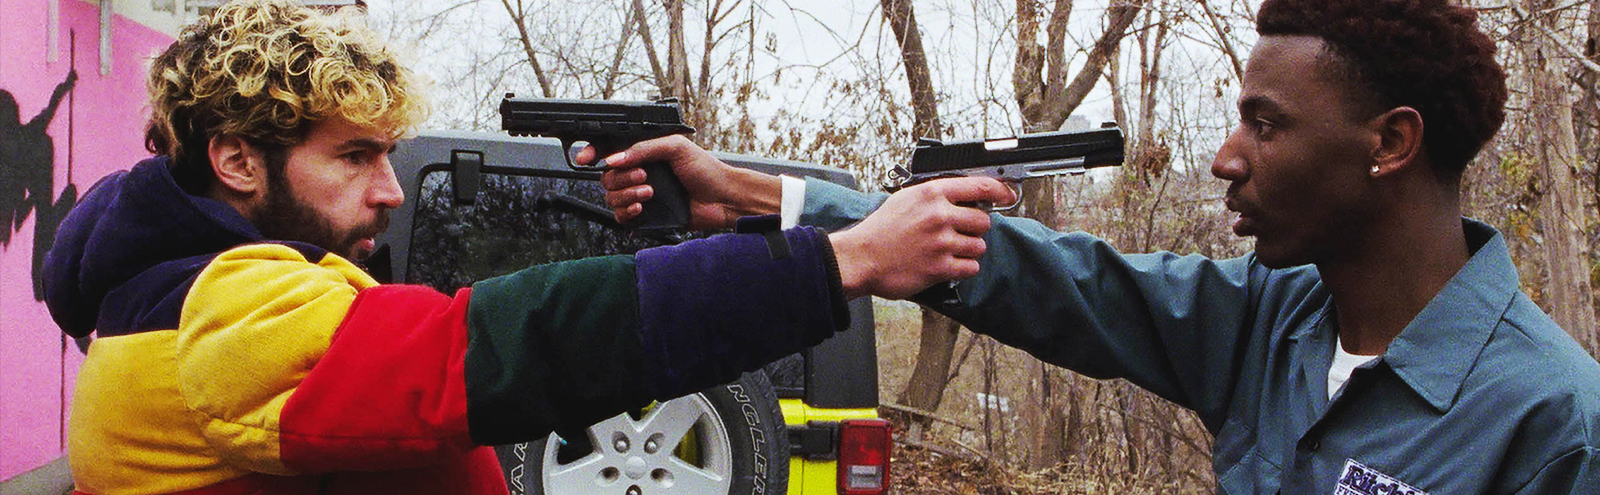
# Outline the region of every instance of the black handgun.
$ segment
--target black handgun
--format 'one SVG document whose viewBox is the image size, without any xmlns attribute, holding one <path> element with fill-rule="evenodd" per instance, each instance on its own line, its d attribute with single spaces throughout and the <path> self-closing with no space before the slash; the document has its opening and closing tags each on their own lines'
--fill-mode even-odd
<svg viewBox="0 0 1600 495">
<path fill-rule="evenodd" d="M 985 207 L 992 212 L 1013 209 L 1022 199 L 1017 186 L 1023 179 L 1068 173 L 1078 175 L 1091 168 L 1120 165 L 1124 158 L 1124 138 L 1121 130 L 1111 125 L 1097 130 L 1074 132 L 1050 132 L 1007 138 L 961 141 L 947 143 L 931 139 L 921 139 L 914 150 L 908 167 L 897 167 L 891 171 L 891 191 L 930 180 L 947 177 L 982 176 L 995 178 L 1011 186 L 1018 195 L 1018 202 L 1011 205 Z"/>
<path fill-rule="evenodd" d="M 536 136 L 553 137 L 562 140 L 564 151 L 570 152 L 575 144 L 585 142 L 594 147 L 599 158 L 621 151 L 638 142 L 674 134 L 691 134 L 695 129 L 684 124 L 678 102 L 671 98 L 652 102 L 630 101 L 520 98 L 508 93 L 501 104 L 502 129 L 515 136 Z M 690 217 L 687 192 L 667 162 L 653 162 L 642 165 L 647 174 L 647 182 L 653 189 L 653 197 L 644 203 L 642 213 L 630 226 L 640 235 L 655 236 L 676 234 L 686 230 Z M 602 171 L 606 168 L 602 161 L 593 166 L 578 166 L 568 153 L 568 165 L 576 171 Z"/>
</svg>

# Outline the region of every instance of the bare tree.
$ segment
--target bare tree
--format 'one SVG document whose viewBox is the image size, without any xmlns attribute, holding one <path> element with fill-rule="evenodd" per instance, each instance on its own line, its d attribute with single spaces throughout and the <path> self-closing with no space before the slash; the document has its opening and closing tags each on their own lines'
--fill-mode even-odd
<svg viewBox="0 0 1600 495">
<path fill-rule="evenodd" d="M 1547 309 L 1554 320 L 1569 332 L 1592 353 L 1600 349 L 1600 343 L 1596 342 L 1596 322 L 1593 290 L 1589 280 L 1587 244 L 1586 238 L 1587 216 L 1582 206 L 1580 187 L 1576 178 L 1581 168 L 1573 123 L 1573 97 L 1565 73 L 1568 67 L 1563 61 L 1561 43 L 1554 33 L 1562 31 L 1558 24 L 1562 18 L 1552 12 L 1559 2 L 1551 0 L 1525 0 L 1517 15 L 1530 25 L 1528 39 L 1519 48 L 1525 61 L 1531 63 L 1527 73 L 1529 89 L 1529 113 L 1544 117 L 1529 120 L 1537 125 L 1532 131 L 1541 138 L 1536 150 L 1544 195 L 1539 207 L 1543 227 L 1548 285 Z"/>
<path fill-rule="evenodd" d="M 1108 75 L 1103 72 L 1115 60 L 1123 38 L 1140 13 L 1144 1 L 1114 3 L 1106 12 L 1106 26 L 1089 51 L 1084 65 L 1074 77 L 1068 79 L 1070 59 L 1067 53 L 1067 27 L 1072 11 L 1072 0 L 1056 0 L 1053 9 L 1046 15 L 1033 0 L 1017 0 L 1016 5 L 1017 50 L 1012 78 L 1015 99 L 1021 111 L 1024 130 L 1033 132 L 1059 129 L 1097 83 Z M 1067 450 L 1068 420 L 1067 407 L 1054 403 L 1056 383 L 1051 374 L 1041 372 L 1043 430 L 1033 437 L 1038 465 L 1054 465 Z M 1023 202 L 1017 213 L 1052 226 L 1062 225 L 1055 180 L 1036 180 L 1022 185 Z M 1038 42 L 1042 24 L 1045 37 L 1044 45 Z M 1120 92 L 1113 82 L 1112 92 Z"/>
<path fill-rule="evenodd" d="M 1039 44 L 1038 37 L 1044 13 L 1039 11 L 1033 0 L 1018 0 L 1016 14 L 1018 46 L 1013 76 L 1014 96 L 1022 115 L 1024 131 L 1033 132 L 1059 129 L 1103 76 L 1103 72 L 1147 0 L 1116 1 L 1106 12 L 1106 26 L 1089 50 L 1084 64 L 1071 79 L 1067 78 L 1070 61 L 1066 53 L 1066 26 L 1071 14 L 1072 0 L 1057 0 L 1045 28 L 1046 40 L 1044 45 Z M 1051 226 L 1060 224 L 1054 181 L 1038 180 L 1022 184 L 1023 205 L 1018 213 Z"/>
<path fill-rule="evenodd" d="M 1598 224 L 1600 221 L 1600 70 L 1595 70 L 1600 64 L 1600 0 L 1591 0 L 1586 25 L 1587 34 L 1583 48 L 1583 56 L 1588 62 L 1580 82 L 1586 89 L 1584 99 L 1588 104 L 1582 107 L 1589 118 L 1583 120 L 1588 126 L 1589 143 L 1585 171 L 1589 178 L 1590 200 L 1587 209 Z M 1590 273 L 1591 288 L 1600 284 L 1600 252 L 1596 252 L 1595 246 L 1600 245 L 1600 227 L 1595 227 L 1589 239 L 1591 268 Z M 1600 313 L 1600 298 L 1596 298 L 1595 312 Z"/>
<path fill-rule="evenodd" d="M 667 23 L 666 35 L 668 44 L 666 71 L 666 85 L 660 88 L 663 95 L 675 97 L 685 104 L 690 106 L 694 104 L 691 89 L 691 76 L 689 71 L 685 35 L 684 14 L 685 0 L 661 0 L 666 9 Z M 653 45 L 653 39 L 645 42 Z"/>
<path fill-rule="evenodd" d="M 1031 0 L 1017 1 L 1017 67 L 1013 74 L 1016 99 L 1022 110 L 1025 130 L 1058 129 L 1099 80 L 1113 53 L 1139 13 L 1142 3 L 1117 3 L 1107 11 L 1107 26 L 1089 52 L 1086 65 L 1070 81 L 1067 77 L 1070 60 L 1067 54 L 1066 28 L 1072 9 L 1071 0 L 1057 0 L 1045 30 L 1047 45 L 1039 46 L 1037 40 L 1044 15 Z M 910 0 L 880 0 L 882 11 L 898 41 L 911 95 L 911 105 L 915 116 L 912 133 L 917 137 L 940 138 L 942 134 L 932 76 Z M 957 324 L 930 312 L 925 312 L 916 367 L 899 399 L 907 405 L 929 411 L 937 408 L 947 383 L 946 377 L 959 330 Z M 1053 191 L 1023 191 L 1031 201 L 1023 208 L 1050 223 L 1055 219 Z M 1061 425 L 1064 421 L 1058 408 L 1048 408 L 1046 424 Z M 928 419 L 921 419 L 911 433 L 918 436 Z M 1061 448 L 1047 447 L 1046 451 L 1059 452 Z"/>
<path fill-rule="evenodd" d="M 1113 53 L 1147 0 L 1114 1 L 1106 13 L 1107 26 L 1090 49 L 1084 65 L 1070 81 L 1066 77 L 1070 60 L 1066 55 L 1065 27 L 1071 13 L 1072 0 L 1056 0 L 1045 31 L 1047 36 L 1045 46 L 1038 45 L 1038 33 L 1042 14 L 1032 0 L 1019 0 L 1017 4 L 1018 48 L 1013 79 L 1016 100 L 1022 111 L 1025 129 L 1031 131 L 1059 129 L 1073 110 L 1077 108 L 1099 80 Z"/>
<path fill-rule="evenodd" d="M 638 30 L 640 23 L 625 21 L 621 37 L 614 50 L 610 65 L 603 77 L 603 82 L 599 98 L 610 99 L 615 95 L 623 64 L 627 57 L 634 35 Z M 623 19 L 631 19 L 638 17 L 640 6 L 636 3 L 629 5 L 629 12 Z"/>
<path fill-rule="evenodd" d="M 942 137 L 942 127 L 939 120 L 936 95 L 934 91 L 931 72 L 912 4 L 910 0 L 879 0 L 883 14 L 898 42 L 911 94 L 911 102 L 915 117 L 912 133 L 914 138 L 929 138 L 938 139 Z"/>
<path fill-rule="evenodd" d="M 938 409 L 949 381 L 948 373 L 951 366 L 951 360 L 961 327 L 958 323 L 931 310 L 922 308 L 921 337 L 913 373 L 897 399 L 900 403 L 926 411 L 934 411 Z M 924 429 L 931 423 L 931 418 L 917 416 L 909 428 L 909 433 L 913 441 L 921 441 Z"/>
<path fill-rule="evenodd" d="M 653 79 L 657 88 L 669 88 L 673 84 L 662 67 L 653 42 L 649 41 L 654 39 L 651 34 L 650 25 L 647 19 L 643 0 L 632 0 L 632 9 L 637 28 L 644 41 L 642 44 L 645 50 L 645 54 L 650 66 Z"/>
<path fill-rule="evenodd" d="M 723 85 L 734 83 L 718 79 L 718 69 L 741 65 L 715 63 L 720 49 L 740 34 L 753 40 L 752 19 L 740 19 L 731 23 L 733 15 L 739 11 L 742 1 L 705 0 L 701 7 L 700 47 L 698 75 L 691 66 L 685 20 L 687 9 L 686 0 L 662 0 L 667 26 L 666 32 L 667 58 L 664 71 L 658 57 L 658 41 L 652 38 L 641 0 L 633 0 L 633 9 L 637 13 L 639 31 L 660 95 L 676 98 L 685 110 L 685 120 L 689 125 L 705 130 L 714 135 L 720 134 L 720 103 L 718 99 L 723 92 Z M 706 139 L 703 134 L 695 139 Z"/>
<path fill-rule="evenodd" d="M 548 76 L 540 63 L 535 49 L 533 36 L 530 32 L 527 24 L 529 15 L 526 4 L 521 0 L 516 0 L 514 5 L 511 0 L 501 0 L 502 4 L 511 18 L 518 31 L 518 39 L 524 52 L 527 61 L 531 67 L 544 97 L 548 98 L 556 96 Z"/>
<path fill-rule="evenodd" d="M 1158 143 L 1155 135 L 1157 98 L 1162 82 L 1162 61 L 1172 24 L 1171 14 L 1165 13 L 1166 0 L 1157 0 L 1154 8 L 1149 9 L 1147 26 L 1151 27 L 1139 31 L 1136 37 L 1140 51 L 1139 108 L 1139 117 L 1137 130 L 1134 135 L 1135 154 L 1130 167 L 1147 184 L 1152 177 L 1160 177 L 1170 164 L 1171 150 L 1163 143 Z M 1144 250 L 1152 246 L 1145 245 Z M 1159 194 L 1155 200 L 1161 199 Z"/>
<path fill-rule="evenodd" d="M 897 40 L 910 91 L 913 114 L 912 137 L 938 139 L 942 138 L 942 126 L 939 119 L 936 94 L 933 88 L 932 76 L 911 0 L 881 0 L 880 5 L 885 18 Z M 956 322 L 927 309 L 923 309 L 920 341 L 916 364 L 912 376 L 898 398 L 904 404 L 927 411 L 935 411 L 941 402 L 948 380 L 947 375 L 960 327 Z M 923 430 L 930 423 L 930 418 L 917 417 L 911 426 L 910 434 L 913 440 L 920 441 Z"/>
<path fill-rule="evenodd" d="M 1196 2 L 1202 7 L 1206 19 L 1218 42 L 1218 46 L 1231 64 L 1232 71 L 1236 80 L 1243 80 L 1244 66 L 1233 44 L 1231 37 L 1231 30 L 1218 13 L 1211 7 L 1210 0 L 1200 0 Z"/>
</svg>

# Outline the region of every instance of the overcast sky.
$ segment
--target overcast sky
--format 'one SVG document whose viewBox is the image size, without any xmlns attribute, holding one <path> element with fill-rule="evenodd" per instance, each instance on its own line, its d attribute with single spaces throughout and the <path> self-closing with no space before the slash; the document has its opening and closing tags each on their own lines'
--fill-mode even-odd
<svg viewBox="0 0 1600 495">
<path fill-rule="evenodd" d="M 758 121 L 782 110 L 824 119 L 856 119 L 865 110 L 840 103 L 830 89 L 834 83 L 884 77 L 896 78 L 884 85 L 905 99 L 905 83 L 893 34 L 882 21 L 876 0 L 747 0 L 738 8 L 755 10 L 758 53 L 754 62 L 768 100 L 756 105 Z M 1010 90 L 1015 41 L 1014 0 L 915 0 L 916 13 L 941 99 L 940 111 L 943 122 L 956 128 L 951 138 L 1014 135 L 1021 123 Z M 436 89 L 436 93 L 496 96 L 501 92 L 537 93 L 531 77 L 507 77 L 496 69 L 521 53 L 486 59 L 483 53 L 503 44 L 515 31 L 500 0 L 421 0 L 414 2 L 369 0 L 373 19 L 399 39 L 415 38 L 422 26 L 394 21 L 450 8 L 450 18 L 432 25 L 432 45 L 419 47 L 419 70 L 444 80 L 443 74 L 484 70 L 470 81 Z M 1165 56 L 1164 71 L 1170 79 L 1187 85 L 1161 97 L 1164 104 L 1183 106 L 1184 114 L 1206 116 L 1219 142 L 1231 124 L 1235 89 L 1225 57 L 1208 45 L 1208 32 L 1179 32 Z M 536 3 L 533 30 L 577 39 L 572 34 L 615 37 L 620 25 L 620 7 L 628 0 L 572 0 Z M 1070 22 L 1068 47 L 1088 47 L 1103 28 L 1105 0 L 1077 0 Z M 495 110 L 478 101 L 469 104 L 441 105 L 433 127 L 461 127 L 463 122 L 491 122 Z M 1091 123 L 1114 120 L 1110 93 L 1103 80 L 1074 114 Z M 1253 34 L 1246 24 L 1234 32 L 1246 43 L 1237 48 L 1247 53 Z M 690 40 L 699 40 L 696 12 L 686 15 Z M 1134 57 L 1122 68 L 1125 80 L 1137 81 Z M 643 99 L 649 87 L 618 93 L 619 98 Z M 1080 52 L 1073 54 L 1073 74 L 1086 57 Z M 1124 50 L 1137 50 L 1131 39 L 1124 41 Z M 699 55 L 691 48 L 691 65 L 698 65 Z M 1236 10 L 1254 1 L 1236 0 Z M 703 2 L 690 2 L 691 10 Z M 554 52 L 558 47 L 539 47 Z"/>
</svg>

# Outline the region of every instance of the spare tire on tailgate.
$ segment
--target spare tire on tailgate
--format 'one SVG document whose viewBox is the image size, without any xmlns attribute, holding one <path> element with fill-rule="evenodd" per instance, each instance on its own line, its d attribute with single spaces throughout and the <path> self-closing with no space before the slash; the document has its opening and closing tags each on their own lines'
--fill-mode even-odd
<svg viewBox="0 0 1600 495">
<path fill-rule="evenodd" d="M 770 380 L 760 371 L 742 375 L 738 381 L 654 405 L 645 411 L 619 415 L 587 428 L 588 440 L 568 442 L 553 434 L 545 440 L 497 447 L 512 495 L 577 495 L 581 494 L 628 495 L 782 495 L 788 490 L 789 444 L 781 410 Z"/>
</svg>

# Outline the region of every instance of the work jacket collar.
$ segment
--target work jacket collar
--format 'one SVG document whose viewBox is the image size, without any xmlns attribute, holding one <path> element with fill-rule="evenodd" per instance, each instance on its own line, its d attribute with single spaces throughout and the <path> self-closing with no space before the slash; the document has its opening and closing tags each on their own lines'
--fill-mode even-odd
<svg viewBox="0 0 1600 495">
<path fill-rule="evenodd" d="M 1456 400 L 1467 376 L 1479 359 L 1496 327 L 1519 289 L 1519 278 L 1503 237 L 1496 229 L 1475 220 L 1463 218 L 1463 227 L 1471 258 L 1407 326 L 1387 348 L 1382 360 L 1406 383 L 1441 413 L 1449 410 Z"/>
</svg>

